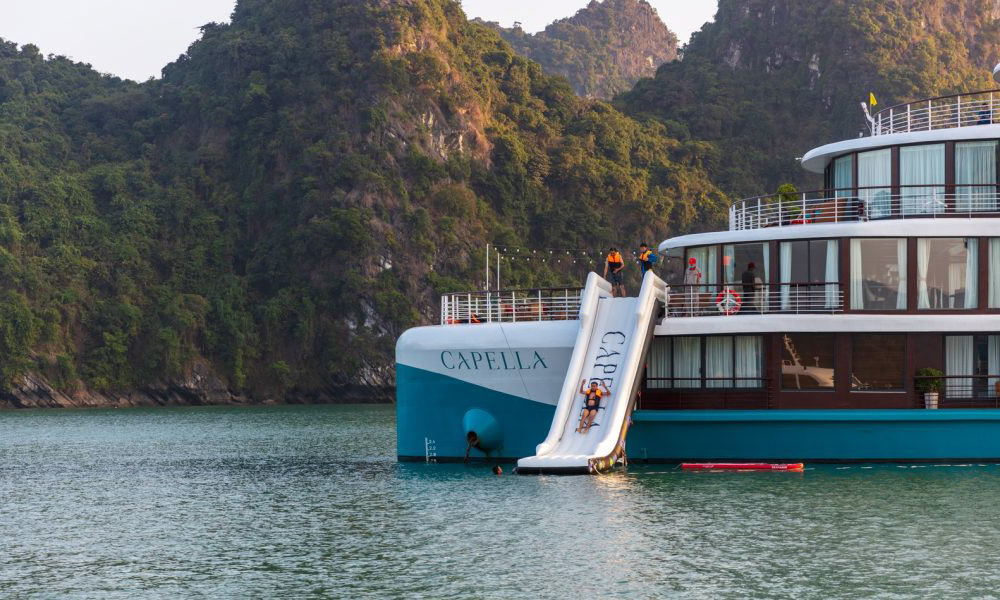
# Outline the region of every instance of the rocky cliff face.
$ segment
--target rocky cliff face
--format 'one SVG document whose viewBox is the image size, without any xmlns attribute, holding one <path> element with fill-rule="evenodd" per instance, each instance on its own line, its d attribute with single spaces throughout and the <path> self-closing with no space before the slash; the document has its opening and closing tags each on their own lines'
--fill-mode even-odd
<svg viewBox="0 0 1000 600">
<path fill-rule="evenodd" d="M 718 143 L 723 154 L 712 176 L 730 195 L 743 196 L 773 192 L 781 183 L 792 182 L 802 187 L 817 188 L 822 182 L 802 170 L 795 159 L 814 146 L 858 135 L 865 123 L 859 104 L 873 91 L 882 107 L 908 100 L 992 87 L 990 69 L 1000 58 L 1000 25 L 996 0 L 735 0 L 720 2 L 716 18 L 693 35 L 682 60 L 663 65 L 653 79 L 642 80 L 616 104 L 629 114 L 678 123 L 695 138 Z"/>
<path fill-rule="evenodd" d="M 105 77 L 67 59 L 41 56 L 37 48 L 0 41 L 0 349 L 0 389 L 12 389 L 4 401 L 9 406 L 190 403 L 284 400 L 328 402 L 360 389 L 377 396 L 394 381 L 394 342 L 405 328 L 434 321 L 440 292 L 480 288 L 486 243 L 539 248 L 587 248 L 690 231 L 719 224 L 726 200 L 705 174 L 712 148 L 673 136 L 661 122 L 639 123 L 601 101 L 580 99 L 565 82 L 513 51 L 494 30 L 468 20 L 456 0 L 239 0 L 231 23 L 204 25 L 202 37 L 157 80 L 136 84 Z M 583 280 L 586 268 L 524 262 L 505 267 L 504 282 L 513 287 L 547 287 Z"/>
<path fill-rule="evenodd" d="M 630 88 L 639 78 L 652 76 L 658 66 L 677 57 L 677 36 L 670 31 L 657 14 L 656 10 L 644 0 L 592 0 L 589 5 L 571 17 L 554 22 L 537 34 L 528 34 L 518 27 L 506 29 L 490 23 L 520 54 L 540 63 L 546 72 L 567 78 L 580 96 L 608 99 Z"/>
</svg>

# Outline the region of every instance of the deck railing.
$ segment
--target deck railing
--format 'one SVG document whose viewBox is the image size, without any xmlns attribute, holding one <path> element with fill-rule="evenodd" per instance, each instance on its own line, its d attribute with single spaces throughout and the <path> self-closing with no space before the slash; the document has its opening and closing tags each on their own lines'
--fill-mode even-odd
<svg viewBox="0 0 1000 600">
<path fill-rule="evenodd" d="M 893 219 L 959 217 L 1000 217 L 1000 185 L 958 185 L 948 186 L 936 184 L 931 185 L 906 185 L 893 187 L 871 187 L 832 189 L 761 196 L 740 200 L 730 207 L 729 228 L 734 231 L 770 227 Z"/>
<path fill-rule="evenodd" d="M 670 285 L 670 296 L 667 317 L 726 316 L 772 314 L 831 314 L 843 312 L 844 306 L 842 289 L 839 282 L 823 283 L 759 283 L 745 286 L 739 283 L 722 284 Z"/>
<path fill-rule="evenodd" d="M 446 294 L 441 297 L 441 324 L 450 324 L 535 321 L 570 320 L 578 318 L 582 287 L 567 287 L 565 288 L 553 288 L 466 292 Z"/>
<path fill-rule="evenodd" d="M 940 379 L 943 385 L 939 394 L 938 403 L 938 408 L 1000 408 L 1000 375 L 960 375 L 956 376 L 924 377 L 914 377 L 917 388 L 922 380 Z M 925 401 L 921 394 L 917 394 L 915 400 L 915 406 L 919 408 L 926 408 Z"/>
<path fill-rule="evenodd" d="M 938 97 L 898 104 L 882 110 L 872 116 L 871 135 L 882 135 L 990 124 L 1000 121 L 1000 90 L 993 89 Z"/>
</svg>

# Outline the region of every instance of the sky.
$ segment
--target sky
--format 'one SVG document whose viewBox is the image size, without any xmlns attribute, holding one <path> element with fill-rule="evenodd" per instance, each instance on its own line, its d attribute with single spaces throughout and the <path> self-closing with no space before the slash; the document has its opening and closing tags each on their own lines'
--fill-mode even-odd
<svg viewBox="0 0 1000 600">
<path fill-rule="evenodd" d="M 139 81 L 159 76 L 162 68 L 179 57 L 200 34 L 199 27 L 207 23 L 228 21 L 236 0 L 32 0 L 26 1 L 2 0 L 2 17 L 0 21 L 0 37 L 21 45 L 31 43 L 39 47 L 43 54 L 64 55 L 76 61 L 91 64 L 97 71 Z M 470 18 L 478 17 L 510 27 L 517 20 L 527 32 L 537 32 L 554 20 L 570 16 L 588 4 L 589 0 L 462 0 L 463 7 Z M 677 34 L 683 45 L 691 34 L 714 16 L 718 0 L 649 0 L 669 28 Z"/>
</svg>

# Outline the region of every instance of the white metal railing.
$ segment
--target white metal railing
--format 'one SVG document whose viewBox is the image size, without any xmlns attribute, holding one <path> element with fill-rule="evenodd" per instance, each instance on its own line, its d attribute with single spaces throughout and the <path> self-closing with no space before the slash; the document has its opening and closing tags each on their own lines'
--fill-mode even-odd
<svg viewBox="0 0 1000 600">
<path fill-rule="evenodd" d="M 819 283 L 756 284 L 746 286 L 739 284 L 671 285 L 667 317 L 724 316 L 772 314 L 830 314 L 843 312 L 844 306 L 842 289 L 839 282 Z"/>
<path fill-rule="evenodd" d="M 896 105 L 880 111 L 872 117 L 872 135 L 880 135 L 972 126 L 977 125 L 992 124 L 1000 119 L 1000 108 L 994 101 L 1000 102 L 1000 90 L 986 90 L 927 99 Z"/>
<path fill-rule="evenodd" d="M 464 292 L 446 294 L 441 296 L 441 324 L 466 324 L 500 322 L 545 321 L 560 320 L 576 320 L 579 314 L 582 288 L 576 287 L 561 288 Z"/>
<path fill-rule="evenodd" d="M 1000 185 L 921 185 L 909 186 L 888 187 L 839 189 L 768 195 L 739 200 L 729 208 L 729 230 L 740 230 L 823 223 L 852 222 L 882 219 L 897 219 L 949 217 L 1000 217 Z"/>
</svg>

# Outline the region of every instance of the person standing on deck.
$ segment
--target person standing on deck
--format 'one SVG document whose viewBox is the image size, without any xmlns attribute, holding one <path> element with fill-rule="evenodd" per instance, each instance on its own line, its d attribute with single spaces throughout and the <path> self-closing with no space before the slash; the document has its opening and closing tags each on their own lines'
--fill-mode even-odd
<svg viewBox="0 0 1000 600">
<path fill-rule="evenodd" d="M 613 297 L 625 297 L 626 293 L 623 281 L 623 274 L 624 264 L 622 256 L 615 247 L 610 247 L 604 270 L 604 278 L 610 281 L 612 285 Z M 609 270 L 611 276 L 609 279 Z"/>
<path fill-rule="evenodd" d="M 689 314 L 692 315 L 696 312 L 697 308 L 698 291 L 697 286 L 701 283 L 702 274 L 697 265 L 697 261 L 695 257 L 689 257 L 689 267 L 686 269 L 684 277 L 684 284 L 686 292 Z"/>
<path fill-rule="evenodd" d="M 646 272 L 652 269 L 653 261 L 653 254 L 646 243 L 640 244 L 637 261 L 640 265 L 641 277 L 644 278 Z"/>
</svg>

